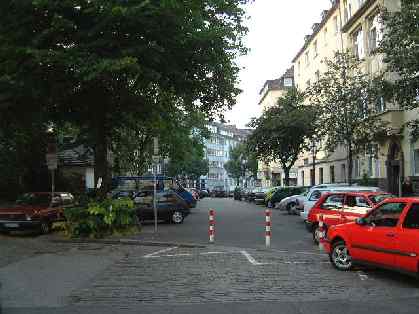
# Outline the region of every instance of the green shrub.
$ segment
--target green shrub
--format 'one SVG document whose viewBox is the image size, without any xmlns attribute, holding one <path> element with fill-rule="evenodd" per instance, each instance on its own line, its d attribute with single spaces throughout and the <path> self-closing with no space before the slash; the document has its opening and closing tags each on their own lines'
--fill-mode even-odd
<svg viewBox="0 0 419 314">
<path fill-rule="evenodd" d="M 102 237 L 114 234 L 123 234 L 127 232 L 131 232 L 138 227 L 138 219 L 134 207 L 133 201 L 127 198 L 115 200 L 111 199 L 100 200 L 90 200 L 87 205 L 83 205 L 67 208 L 64 211 L 66 219 L 65 227 L 67 235 L 71 237 L 85 237 L 102 238 Z"/>
</svg>

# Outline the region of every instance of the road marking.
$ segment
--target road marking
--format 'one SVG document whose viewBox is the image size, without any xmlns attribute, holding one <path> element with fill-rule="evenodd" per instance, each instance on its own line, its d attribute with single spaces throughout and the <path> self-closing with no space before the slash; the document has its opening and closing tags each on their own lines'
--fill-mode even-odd
<svg viewBox="0 0 419 314">
<path fill-rule="evenodd" d="M 200 253 L 200 255 L 212 255 L 219 254 L 223 254 L 234 253 L 232 252 L 203 252 L 205 253 Z"/>
<path fill-rule="evenodd" d="M 170 247 L 172 248 L 168 248 L 157 251 L 156 252 L 145 255 L 144 258 L 159 257 L 156 255 L 163 253 L 179 248 L 177 247 Z"/>
<path fill-rule="evenodd" d="M 265 265 L 265 263 L 260 263 L 255 260 L 248 252 L 244 251 L 240 251 L 241 254 L 244 255 L 251 264 L 256 266 Z"/>
<path fill-rule="evenodd" d="M 362 271 L 357 271 L 357 273 L 361 280 L 364 281 L 368 279 L 368 275 L 366 274 Z"/>
</svg>

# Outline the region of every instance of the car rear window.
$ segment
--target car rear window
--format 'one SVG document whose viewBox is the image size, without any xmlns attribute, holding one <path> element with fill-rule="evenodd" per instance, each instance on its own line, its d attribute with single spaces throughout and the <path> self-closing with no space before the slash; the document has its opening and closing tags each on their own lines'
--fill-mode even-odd
<svg viewBox="0 0 419 314">
<path fill-rule="evenodd" d="M 22 205 L 42 206 L 48 206 L 51 202 L 51 198 L 49 194 L 39 194 L 27 193 L 29 194 L 25 194 L 19 198 L 16 202 L 17 204 Z"/>
</svg>

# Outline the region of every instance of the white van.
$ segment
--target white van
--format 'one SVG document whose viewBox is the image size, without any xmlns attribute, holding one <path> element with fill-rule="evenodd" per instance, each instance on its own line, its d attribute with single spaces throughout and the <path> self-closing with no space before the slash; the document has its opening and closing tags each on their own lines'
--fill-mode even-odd
<svg viewBox="0 0 419 314">
<path fill-rule="evenodd" d="M 359 186 L 332 186 L 325 188 L 317 188 L 311 189 L 304 200 L 304 211 L 300 212 L 300 216 L 302 220 L 306 223 L 309 212 L 314 205 L 320 198 L 322 194 L 329 192 L 379 192 L 383 191 L 377 187 Z"/>
</svg>

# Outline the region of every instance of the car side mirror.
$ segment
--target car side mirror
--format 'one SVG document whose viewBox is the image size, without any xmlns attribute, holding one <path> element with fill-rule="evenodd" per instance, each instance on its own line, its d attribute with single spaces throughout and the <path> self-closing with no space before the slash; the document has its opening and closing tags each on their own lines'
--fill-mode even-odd
<svg viewBox="0 0 419 314">
<path fill-rule="evenodd" d="M 355 221 L 357 225 L 363 226 L 367 225 L 367 220 L 363 217 L 359 217 L 361 218 L 357 218 Z"/>
</svg>

